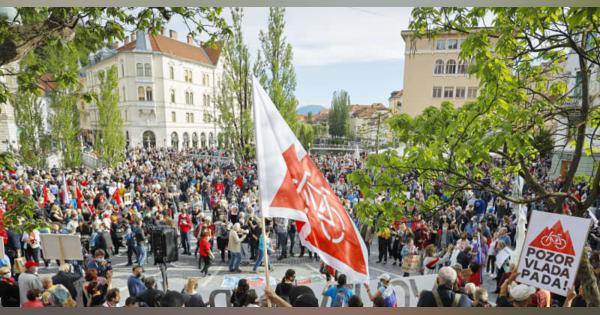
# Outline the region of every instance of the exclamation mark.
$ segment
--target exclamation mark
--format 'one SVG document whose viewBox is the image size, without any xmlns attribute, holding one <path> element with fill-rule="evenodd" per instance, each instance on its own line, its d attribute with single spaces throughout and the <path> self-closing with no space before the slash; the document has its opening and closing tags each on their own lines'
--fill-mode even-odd
<svg viewBox="0 0 600 315">
<path fill-rule="evenodd" d="M 564 288 L 565 290 L 569 290 L 568 286 L 567 288 L 568 282 L 566 279 L 564 282 Z"/>
</svg>

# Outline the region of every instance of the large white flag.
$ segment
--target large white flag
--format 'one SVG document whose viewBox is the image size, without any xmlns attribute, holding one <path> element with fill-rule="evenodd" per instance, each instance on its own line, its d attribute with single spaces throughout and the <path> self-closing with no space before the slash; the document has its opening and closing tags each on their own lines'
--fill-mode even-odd
<svg viewBox="0 0 600 315">
<path fill-rule="evenodd" d="M 253 107 L 256 136 L 258 175 L 259 182 L 261 211 L 265 217 L 281 217 L 295 220 L 298 228 L 301 243 L 310 250 L 319 254 L 323 261 L 355 281 L 365 282 L 369 280 L 368 265 L 368 256 L 366 247 L 354 223 L 320 171 L 315 165 L 256 78 L 253 78 Z"/>
</svg>

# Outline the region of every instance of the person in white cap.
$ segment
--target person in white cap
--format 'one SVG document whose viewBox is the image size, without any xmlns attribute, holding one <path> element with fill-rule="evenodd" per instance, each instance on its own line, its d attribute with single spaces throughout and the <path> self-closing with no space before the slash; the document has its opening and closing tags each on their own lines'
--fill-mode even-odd
<svg viewBox="0 0 600 315">
<path fill-rule="evenodd" d="M 520 273 L 513 271 L 506 281 L 501 286 L 499 295 L 496 301 L 497 307 L 526 307 L 531 303 L 533 296 L 536 292 L 536 288 L 525 284 L 519 284 L 514 281 Z"/>
<path fill-rule="evenodd" d="M 379 279 L 377 290 L 373 295 L 367 282 L 364 285 L 370 300 L 373 301 L 377 298 L 381 296 L 383 298 L 385 307 L 397 307 L 397 297 L 395 291 L 393 287 L 390 283 L 391 278 L 389 274 L 385 273 L 380 275 L 378 279 Z"/>
</svg>

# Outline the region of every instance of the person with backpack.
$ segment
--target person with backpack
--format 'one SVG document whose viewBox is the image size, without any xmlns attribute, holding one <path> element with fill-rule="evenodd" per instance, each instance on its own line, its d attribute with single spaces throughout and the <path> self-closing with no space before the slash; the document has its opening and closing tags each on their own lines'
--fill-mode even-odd
<svg viewBox="0 0 600 315">
<path fill-rule="evenodd" d="M 436 280 L 436 284 L 432 290 L 426 290 L 421 293 L 416 307 L 471 307 L 472 303 L 467 295 L 455 292 L 457 279 L 458 276 L 456 271 L 451 267 L 442 267 L 439 272 Z"/>
<path fill-rule="evenodd" d="M 376 298 L 381 297 L 383 298 L 385 307 L 397 307 L 397 297 L 395 291 L 393 287 L 390 283 L 391 278 L 389 274 L 386 273 L 379 276 L 379 281 L 377 290 L 373 295 L 372 293 L 368 284 L 369 283 L 365 283 L 364 286 L 371 301 L 374 301 Z"/>
<path fill-rule="evenodd" d="M 127 227 L 125 232 L 124 239 L 126 243 L 127 249 L 127 259 L 128 261 L 126 266 L 132 266 L 133 264 L 133 258 L 134 254 L 137 258 L 137 253 L 136 251 L 137 245 L 133 231 L 131 224 L 127 224 Z"/>
<path fill-rule="evenodd" d="M 354 295 L 352 290 L 346 287 L 347 282 L 346 275 L 340 274 L 337 279 L 337 285 L 334 285 L 328 280 L 321 295 L 331 298 L 331 302 L 330 307 L 348 307 L 350 298 Z"/>
</svg>

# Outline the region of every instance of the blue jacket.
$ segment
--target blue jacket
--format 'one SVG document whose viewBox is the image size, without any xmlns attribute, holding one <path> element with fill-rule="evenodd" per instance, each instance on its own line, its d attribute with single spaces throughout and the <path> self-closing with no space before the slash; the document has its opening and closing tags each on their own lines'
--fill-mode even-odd
<svg viewBox="0 0 600 315">
<path fill-rule="evenodd" d="M 140 294 L 146 290 L 146 288 L 144 284 L 141 280 L 141 279 L 132 275 L 128 277 L 127 285 L 129 293 L 129 296 L 133 297 L 137 297 Z"/>
</svg>

